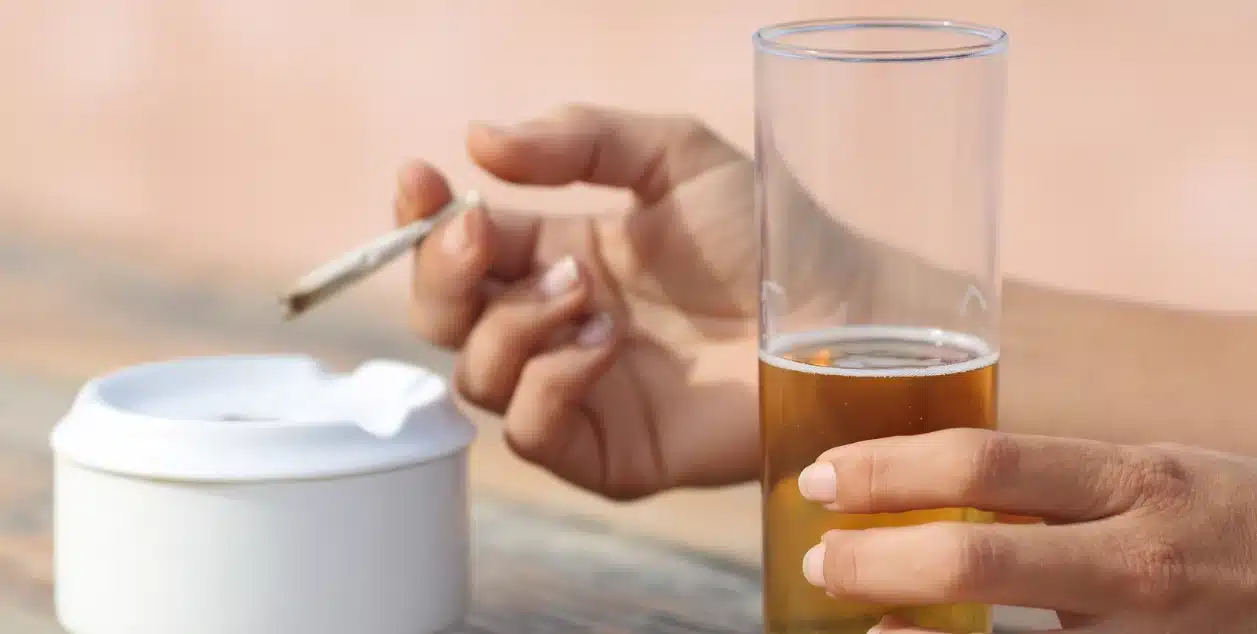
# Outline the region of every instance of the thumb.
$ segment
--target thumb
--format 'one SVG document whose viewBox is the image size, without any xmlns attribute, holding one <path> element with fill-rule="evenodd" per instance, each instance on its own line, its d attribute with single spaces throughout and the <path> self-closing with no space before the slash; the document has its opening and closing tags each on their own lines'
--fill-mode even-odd
<svg viewBox="0 0 1257 634">
<path fill-rule="evenodd" d="M 483 124 L 473 124 L 466 142 L 471 156 L 480 166 L 501 179 L 520 184 L 556 186 L 579 182 L 631 189 L 645 204 L 654 203 L 665 196 L 678 184 L 718 165 L 743 158 L 740 152 L 696 119 L 684 116 L 652 115 L 587 105 L 567 105 L 549 116 L 504 128 Z"/>
</svg>

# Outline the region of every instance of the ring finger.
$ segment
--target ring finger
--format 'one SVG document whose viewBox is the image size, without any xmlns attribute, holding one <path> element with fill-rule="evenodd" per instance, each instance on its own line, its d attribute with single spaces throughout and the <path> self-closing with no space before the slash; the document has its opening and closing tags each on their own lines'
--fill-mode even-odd
<svg viewBox="0 0 1257 634">
<path fill-rule="evenodd" d="M 569 256 L 561 259 L 541 275 L 516 285 L 502 294 L 487 307 L 466 340 L 455 375 L 460 391 L 470 402 L 494 412 L 503 413 L 508 405 L 523 368 L 530 357 L 550 343 L 558 333 L 587 312 L 590 297 L 587 276 L 575 259 Z"/>
</svg>

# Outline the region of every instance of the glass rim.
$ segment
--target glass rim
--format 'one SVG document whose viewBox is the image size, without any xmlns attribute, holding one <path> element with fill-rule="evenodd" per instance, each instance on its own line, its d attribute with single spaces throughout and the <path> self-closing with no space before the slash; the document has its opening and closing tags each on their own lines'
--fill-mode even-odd
<svg viewBox="0 0 1257 634">
<path fill-rule="evenodd" d="M 1008 39 L 1007 33 L 998 27 L 948 19 L 881 17 L 850 17 L 846 18 L 827 18 L 784 22 L 763 27 L 754 32 L 753 41 L 756 49 L 763 53 L 792 59 L 849 62 L 919 62 L 951 60 L 985 56 L 1005 51 Z M 789 36 L 804 33 L 856 30 L 857 29 L 908 29 L 926 31 L 943 31 L 972 36 L 983 40 L 970 44 L 948 47 L 877 49 L 853 49 L 801 46 L 787 43 L 782 40 Z"/>
</svg>

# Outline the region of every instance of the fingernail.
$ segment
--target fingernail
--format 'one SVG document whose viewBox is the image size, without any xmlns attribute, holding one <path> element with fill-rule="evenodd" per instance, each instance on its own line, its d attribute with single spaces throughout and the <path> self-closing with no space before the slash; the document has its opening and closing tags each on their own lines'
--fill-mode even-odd
<svg viewBox="0 0 1257 634">
<path fill-rule="evenodd" d="M 471 210 L 457 216 L 449 225 L 442 237 L 442 247 L 449 255 L 457 255 L 467 249 L 470 243 L 470 224 L 473 220 Z"/>
<path fill-rule="evenodd" d="M 817 462 L 808 466 L 800 473 L 798 482 L 800 494 L 807 500 L 817 502 L 833 502 L 836 497 L 837 482 L 835 469 L 832 464 L 825 462 Z"/>
<path fill-rule="evenodd" d="M 613 323 L 611 317 L 606 313 L 599 313 L 588 320 L 581 328 L 577 336 L 577 342 L 581 345 L 590 347 L 599 345 L 606 342 L 610 337 L 613 331 Z"/>
<path fill-rule="evenodd" d="M 579 271 L 573 256 L 565 256 L 554 264 L 544 273 L 539 282 L 540 290 L 545 297 L 553 298 L 563 294 L 574 288 L 579 278 Z"/>
<path fill-rule="evenodd" d="M 815 586 L 820 587 L 824 587 L 824 567 L 825 545 L 822 543 L 811 548 L 805 555 L 803 559 L 803 572 L 804 576 L 808 582 Z"/>
</svg>

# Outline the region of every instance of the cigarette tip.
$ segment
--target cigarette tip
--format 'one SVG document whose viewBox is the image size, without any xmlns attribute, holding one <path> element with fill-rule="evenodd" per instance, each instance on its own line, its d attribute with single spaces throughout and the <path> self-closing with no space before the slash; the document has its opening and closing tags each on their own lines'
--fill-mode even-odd
<svg viewBox="0 0 1257 634">
<path fill-rule="evenodd" d="M 468 208 L 480 207 L 483 202 L 483 195 L 477 190 L 469 190 L 464 195 L 464 203 Z"/>
<path fill-rule="evenodd" d="M 289 293 L 281 297 L 279 301 L 283 320 L 288 321 L 292 320 L 301 315 L 309 305 L 303 297 L 297 294 Z"/>
</svg>

